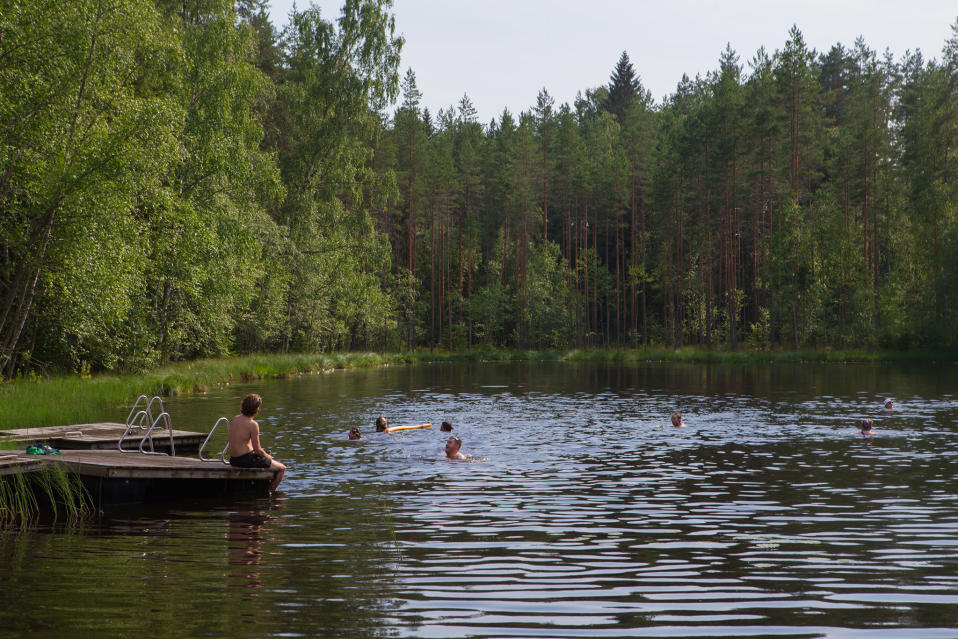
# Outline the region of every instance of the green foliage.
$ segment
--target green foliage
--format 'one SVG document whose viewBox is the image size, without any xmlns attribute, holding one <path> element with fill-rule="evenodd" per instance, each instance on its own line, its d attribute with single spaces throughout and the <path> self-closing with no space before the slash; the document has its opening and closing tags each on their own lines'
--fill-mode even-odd
<svg viewBox="0 0 958 639">
<path fill-rule="evenodd" d="M 606 86 L 584 90 L 572 104 L 557 105 L 544 88 L 531 109 L 480 124 L 468 95 L 454 108 L 427 111 L 412 68 L 398 77 L 400 47 L 389 0 L 347 0 L 336 17 L 313 7 L 292 13 L 288 27 L 277 35 L 262 0 L 118 0 L 114 2 L 8 2 L 0 24 L 0 376 L 146 370 L 173 362 L 243 352 L 492 348 L 649 347 L 762 350 L 821 348 L 954 348 L 958 287 L 958 34 L 945 43 L 940 61 L 877 55 L 861 40 L 820 53 L 810 49 L 796 26 L 777 52 L 758 51 L 745 66 L 730 46 L 720 53 L 717 70 L 681 81 L 663 103 L 655 104 L 624 51 Z M 162 391 L 192 384 L 178 373 L 155 383 Z"/>
</svg>

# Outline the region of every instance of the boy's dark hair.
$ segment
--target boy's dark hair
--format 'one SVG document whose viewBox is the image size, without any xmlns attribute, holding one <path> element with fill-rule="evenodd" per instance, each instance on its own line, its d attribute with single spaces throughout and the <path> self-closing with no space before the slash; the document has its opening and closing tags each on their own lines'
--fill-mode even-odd
<svg viewBox="0 0 958 639">
<path fill-rule="evenodd" d="M 255 416 L 258 412 L 262 404 L 262 399 L 260 395 L 256 394 L 249 394 L 242 400 L 241 409 L 242 414 L 249 417 Z"/>
<path fill-rule="evenodd" d="M 387 427 L 387 423 L 386 419 L 382 416 L 381 416 L 376 419 L 375 424 L 377 432 L 381 432 L 385 431 Z"/>
<path fill-rule="evenodd" d="M 448 421 L 443 421 L 440 428 L 440 431 L 447 432 L 451 432 L 453 429 L 451 423 Z"/>
</svg>

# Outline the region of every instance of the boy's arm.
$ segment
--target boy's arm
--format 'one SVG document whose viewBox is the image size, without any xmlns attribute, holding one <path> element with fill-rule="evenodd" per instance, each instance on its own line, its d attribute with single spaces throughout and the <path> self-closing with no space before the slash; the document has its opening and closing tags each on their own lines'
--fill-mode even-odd
<svg viewBox="0 0 958 639">
<path fill-rule="evenodd" d="M 268 459 L 272 459 L 274 458 L 261 447 L 259 437 L 259 430 L 258 423 L 254 420 L 252 423 L 250 434 L 250 442 L 253 448 L 254 453 Z"/>
</svg>

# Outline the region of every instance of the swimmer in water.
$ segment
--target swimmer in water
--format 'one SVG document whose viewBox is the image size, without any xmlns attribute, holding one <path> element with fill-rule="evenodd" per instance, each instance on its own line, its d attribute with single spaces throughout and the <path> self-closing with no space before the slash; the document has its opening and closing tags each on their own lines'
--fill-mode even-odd
<svg viewBox="0 0 958 639">
<path fill-rule="evenodd" d="M 672 426 L 679 428 L 679 427 L 683 427 L 686 425 L 682 421 L 681 413 L 677 412 L 671 412 L 671 420 Z"/>
<path fill-rule="evenodd" d="M 445 446 L 446 460 L 467 460 L 466 456 L 460 452 L 462 441 L 457 437 L 453 436 L 448 439 Z"/>
<path fill-rule="evenodd" d="M 352 427 L 348 433 L 348 440 L 358 440 L 362 438 L 360 429 L 357 427 Z"/>
<path fill-rule="evenodd" d="M 376 419 L 375 424 L 375 428 L 376 432 L 386 432 L 387 428 L 387 420 L 382 415 Z"/>
<path fill-rule="evenodd" d="M 452 432 L 453 429 L 450 421 L 443 421 L 441 425 L 440 430 L 442 432 Z"/>
<path fill-rule="evenodd" d="M 884 409 L 887 410 L 894 410 L 894 403 L 892 398 L 886 398 L 884 401 Z"/>
<path fill-rule="evenodd" d="M 861 435 L 865 437 L 872 437 L 873 433 L 872 427 L 873 429 L 874 420 L 867 418 L 861 420 Z"/>
</svg>

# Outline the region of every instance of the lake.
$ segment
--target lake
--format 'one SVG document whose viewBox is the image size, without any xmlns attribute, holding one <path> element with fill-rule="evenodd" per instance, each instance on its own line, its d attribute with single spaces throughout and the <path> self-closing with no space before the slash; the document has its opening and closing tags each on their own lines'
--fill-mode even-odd
<svg viewBox="0 0 958 639">
<path fill-rule="evenodd" d="M 290 467 L 276 497 L 109 509 L 102 517 L 77 523 L 47 522 L 0 531 L 0 637 L 699 637 L 958 638 L 958 366 L 953 364 L 889 365 L 792 364 L 750 365 L 653 364 L 621 365 L 558 363 L 422 364 L 349 371 L 226 387 L 204 395 L 171 397 L 166 403 L 176 428 L 207 431 L 219 415 L 232 416 L 248 391 L 263 396 L 262 443 Z M 442 420 L 450 420 L 473 462 L 444 462 Z M 434 423 L 434 428 L 389 435 L 372 432 L 379 414 L 393 424 Z M 857 425 L 862 417 L 875 418 L 874 437 L 862 438 Z M 686 428 L 669 426 L 670 411 L 682 411 Z M 362 428 L 362 441 L 345 441 L 350 426 Z M 882 410 L 885 396 L 895 398 L 896 411 Z"/>
</svg>

